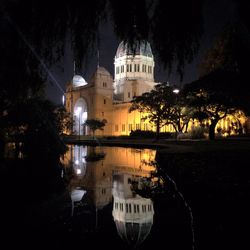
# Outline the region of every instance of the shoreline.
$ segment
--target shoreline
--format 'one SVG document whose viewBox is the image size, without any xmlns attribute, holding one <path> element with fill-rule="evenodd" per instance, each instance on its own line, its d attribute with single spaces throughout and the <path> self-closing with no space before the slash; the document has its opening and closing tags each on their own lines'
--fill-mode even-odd
<svg viewBox="0 0 250 250">
<path fill-rule="evenodd" d="M 74 137 L 62 137 L 64 143 L 69 144 L 83 145 L 94 146 L 109 146 L 140 148 L 145 148 L 158 149 L 167 153 L 175 153 L 194 152 L 227 151 L 235 151 L 233 150 L 242 151 L 250 151 L 250 137 L 242 138 L 227 138 L 219 139 L 212 141 L 205 139 L 186 140 L 164 139 L 157 140 L 150 138 L 114 138 L 110 139 L 104 138 L 91 138 L 87 137 L 79 139 Z"/>
</svg>

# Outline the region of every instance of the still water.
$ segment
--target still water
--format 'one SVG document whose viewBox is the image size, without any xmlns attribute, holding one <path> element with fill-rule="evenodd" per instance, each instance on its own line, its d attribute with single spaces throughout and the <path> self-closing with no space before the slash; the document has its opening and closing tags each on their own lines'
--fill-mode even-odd
<svg viewBox="0 0 250 250">
<path fill-rule="evenodd" d="M 194 238 L 194 233 L 192 227 L 192 216 L 191 211 L 182 195 L 178 190 L 173 180 L 166 176 L 161 176 L 158 170 L 155 162 L 156 150 L 148 149 L 140 149 L 116 147 L 94 147 L 71 145 L 63 160 L 65 168 L 61 177 L 70 176 L 68 184 L 68 193 L 70 197 L 71 206 L 65 218 L 61 218 L 67 231 L 64 236 L 69 237 L 77 246 L 79 242 L 85 242 L 93 246 L 101 244 L 110 249 L 127 249 L 131 248 L 144 249 L 151 249 L 156 246 L 163 246 L 167 249 L 192 249 Z"/>
<path fill-rule="evenodd" d="M 61 175 L 55 180 L 64 182 L 66 187 L 59 192 L 52 193 L 45 199 L 39 191 L 45 189 L 48 184 L 47 178 L 43 178 L 37 166 L 32 166 L 25 172 L 35 171 L 36 175 L 32 176 L 31 180 L 22 178 L 25 167 L 17 167 L 18 175 L 13 183 L 13 175 L 7 175 L 4 190 L 10 190 L 2 199 L 5 211 L 2 215 L 5 222 L 2 226 L 4 233 L 2 239 L 6 240 L 7 249 L 12 249 L 18 243 L 19 248 L 26 249 L 89 249 L 104 248 L 109 250 L 114 249 L 152 249 L 156 247 L 163 249 L 193 249 L 194 237 L 192 212 L 175 183 L 155 162 L 156 150 L 115 147 L 96 147 L 69 145 L 69 149 L 62 159 L 63 169 L 57 172 Z"/>
</svg>

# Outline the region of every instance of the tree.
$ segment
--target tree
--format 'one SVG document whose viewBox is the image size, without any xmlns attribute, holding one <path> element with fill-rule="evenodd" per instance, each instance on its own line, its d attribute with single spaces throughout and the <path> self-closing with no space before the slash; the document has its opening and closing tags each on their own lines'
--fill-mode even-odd
<svg viewBox="0 0 250 250">
<path fill-rule="evenodd" d="M 196 108 L 196 112 L 194 114 L 194 118 L 197 118 L 201 124 L 203 120 L 210 119 L 209 132 L 209 138 L 214 140 L 215 134 L 215 128 L 219 120 L 220 120 L 230 114 L 234 115 L 236 111 L 241 110 L 249 114 L 250 110 L 250 103 L 249 101 L 250 89 L 246 80 L 248 77 L 248 59 L 250 56 L 250 35 L 245 26 L 241 23 L 237 22 L 238 23 L 232 23 L 226 26 L 221 34 L 217 38 L 214 44 L 207 52 L 201 62 L 200 67 L 200 78 L 196 81 L 185 86 L 185 92 L 188 92 L 189 100 L 189 105 Z"/>
<path fill-rule="evenodd" d="M 55 112 L 57 124 L 59 134 L 61 135 L 70 131 L 73 125 L 73 118 L 66 110 L 64 106 L 58 106 L 55 110 Z"/>
<path fill-rule="evenodd" d="M 173 92 L 173 87 L 165 83 L 161 83 L 156 85 L 154 89 L 141 95 L 136 97 L 132 100 L 132 104 L 129 111 L 131 112 L 137 110 L 140 112 L 146 113 L 144 119 L 147 119 L 151 123 L 155 125 L 156 129 L 156 138 L 159 140 L 160 128 L 168 124 L 172 124 L 176 132 L 182 132 L 185 126 L 189 122 L 187 109 L 183 105 L 183 101 L 184 99 Z"/>
<path fill-rule="evenodd" d="M 214 141 L 215 137 L 215 128 L 218 122 L 225 117 L 230 114 L 235 114 L 239 109 L 243 108 L 243 104 L 238 96 L 234 96 L 232 92 L 228 89 L 226 85 L 233 86 L 236 81 L 237 83 L 237 74 L 219 70 L 217 70 L 207 75 L 202 77 L 198 80 L 186 85 L 184 91 L 186 92 L 188 105 L 196 110 L 193 114 L 193 118 L 199 119 L 201 124 L 204 120 L 210 120 L 209 131 L 209 139 Z"/>
<path fill-rule="evenodd" d="M 182 1 L 162 0 L 153 1 L 149 0 L 128 1 L 125 5 L 120 5 L 116 0 L 91 0 L 81 1 L 77 4 L 69 0 L 63 1 L 57 0 L 49 3 L 45 1 L 19 0 L 14 1 L 2 0 L 0 4 L 0 32 L 1 36 L 0 43 L 0 66 L 1 70 L 0 79 L 1 84 L 0 95 L 0 148 L 4 147 L 5 129 L 1 120 L 5 119 L 3 114 L 14 108 L 27 99 L 36 97 L 43 91 L 46 80 L 49 75 L 48 68 L 64 56 L 66 42 L 71 46 L 77 70 L 81 67 L 82 61 L 86 62 L 91 53 L 95 53 L 99 43 L 99 31 L 101 26 L 109 20 L 114 29 L 117 39 L 126 41 L 131 48 L 137 41 L 141 42 L 148 40 L 169 72 L 173 64 L 177 64 L 177 72 L 182 76 L 184 65 L 192 60 L 197 51 L 202 30 L 202 5 L 203 1 L 199 0 Z"/>
<path fill-rule="evenodd" d="M 223 89 L 224 93 L 231 96 L 231 98 L 240 98 L 243 107 L 250 112 L 249 106 L 250 106 L 249 98 L 250 94 L 249 82 L 245 80 L 248 79 L 249 71 L 248 61 L 250 56 L 250 34 L 246 27 L 241 23 L 235 22 L 225 26 L 223 32 L 219 34 L 215 41 L 213 45 L 207 52 L 203 58 L 199 66 L 200 70 L 200 77 L 207 75 L 214 72 L 219 72 L 214 74 L 211 78 L 214 78 L 218 76 L 218 80 L 216 82 L 219 88 Z M 226 75 L 224 78 L 223 74 L 232 76 L 235 81 L 234 83 L 228 79 L 233 84 L 226 83 Z M 214 88 L 215 83 L 211 83 L 211 88 Z"/>
<path fill-rule="evenodd" d="M 172 106 L 169 110 L 169 111 L 165 116 L 166 120 L 166 124 L 172 124 L 177 134 L 178 133 L 182 133 L 187 131 L 189 122 L 192 117 L 193 113 L 193 108 L 186 105 L 186 97 L 183 91 L 182 90 L 177 94 L 175 93 L 176 96 L 173 100 Z"/>
<path fill-rule="evenodd" d="M 42 157 L 46 157 L 48 159 L 58 159 L 61 154 L 65 153 L 66 149 L 66 146 L 59 136 L 59 126 L 57 122 L 57 118 L 55 114 L 55 106 L 49 101 L 42 99 L 32 98 L 27 100 L 23 103 L 18 106 L 13 107 L 4 118 L 5 126 L 8 137 L 9 140 L 17 144 L 22 143 L 22 148 L 21 150 L 25 157 L 35 159 Z"/>
<path fill-rule="evenodd" d="M 84 125 L 88 126 L 92 132 L 93 134 L 93 138 L 95 135 L 95 131 L 99 129 L 99 130 L 103 130 L 103 128 L 106 124 L 106 121 L 104 120 L 101 121 L 97 119 L 89 119 L 85 121 Z"/>
<path fill-rule="evenodd" d="M 120 5 L 116 0 L 90 0 L 80 1 L 77 5 L 68 0 L 64 1 L 54 1 L 48 5 L 47 1 L 26 1 L 24 4 L 22 0 L 13 1 L 3 0 L 0 4 L 0 13 L 1 23 L 0 30 L 8 26 L 10 33 L 15 34 L 19 36 L 17 40 L 12 40 L 20 44 L 27 42 L 30 45 L 24 44 L 20 49 L 27 51 L 31 54 L 30 47 L 34 49 L 41 58 L 47 62 L 55 62 L 63 56 L 65 43 L 66 39 L 70 44 L 78 67 L 79 68 L 83 60 L 88 58 L 90 50 L 94 52 L 99 42 L 99 27 L 109 19 L 114 28 L 114 32 L 119 40 L 123 40 L 131 46 L 137 41 L 142 41 L 149 40 L 166 67 L 170 70 L 172 63 L 177 63 L 177 70 L 182 75 L 184 64 L 191 61 L 197 51 L 202 30 L 202 13 L 203 1 L 199 0 L 192 0 L 185 2 L 178 0 L 159 0 L 155 1 L 147 0 L 137 0 L 139 1 L 128 0 L 126 5 Z M 1 35 L 3 44 L 9 48 L 5 39 Z"/>
</svg>

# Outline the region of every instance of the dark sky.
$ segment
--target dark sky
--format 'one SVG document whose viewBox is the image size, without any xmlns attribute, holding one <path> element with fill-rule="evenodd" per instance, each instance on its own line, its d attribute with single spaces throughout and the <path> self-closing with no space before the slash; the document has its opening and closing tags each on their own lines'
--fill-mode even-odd
<svg viewBox="0 0 250 250">
<path fill-rule="evenodd" d="M 181 83 L 177 74 L 173 73 L 169 76 L 165 70 L 161 68 L 161 64 L 155 57 L 155 81 L 157 82 L 168 81 L 179 86 L 197 79 L 198 77 L 198 71 L 197 66 L 207 48 L 211 47 L 214 39 L 220 32 L 228 21 L 230 21 L 236 17 L 235 7 L 231 0 L 207 0 L 204 6 L 204 33 L 201 39 L 201 44 L 199 52 L 193 62 L 185 67 L 184 77 Z M 99 65 L 105 67 L 114 76 L 114 57 L 119 43 L 113 33 L 112 26 L 109 24 L 105 24 L 100 29 L 100 40 Z M 70 46 L 66 45 L 65 55 L 61 62 L 50 69 L 51 72 L 61 88 L 65 90 L 66 82 L 73 78 L 73 58 L 70 50 Z M 49 78 L 46 89 L 47 97 L 55 103 L 57 104 L 61 103 L 62 97 L 62 93 L 56 83 Z M 87 82 L 96 69 L 97 65 L 97 55 L 94 54 L 82 68 L 81 71 L 75 73 L 82 75 Z"/>
</svg>

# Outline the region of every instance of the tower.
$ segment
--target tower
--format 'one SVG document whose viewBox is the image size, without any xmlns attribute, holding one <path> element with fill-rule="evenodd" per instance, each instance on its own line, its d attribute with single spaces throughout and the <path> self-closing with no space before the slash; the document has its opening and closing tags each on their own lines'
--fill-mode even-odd
<svg viewBox="0 0 250 250">
<path fill-rule="evenodd" d="M 121 42 L 118 47 L 115 57 L 114 64 L 115 68 L 114 73 L 114 99 L 119 100 L 125 102 L 130 102 L 134 96 L 138 96 L 142 94 L 151 90 L 155 86 L 154 79 L 154 59 L 150 45 L 148 42 L 139 42 L 139 41 L 135 43 L 133 48 L 130 48 L 127 43 Z"/>
<path fill-rule="evenodd" d="M 84 122 L 88 119 L 97 119 L 102 120 L 106 119 L 107 123 L 102 132 L 105 134 L 111 134 L 112 107 L 113 101 L 113 79 L 109 72 L 103 67 L 98 67 L 96 71 L 93 75 L 88 83 L 79 75 L 75 75 L 72 80 L 67 84 L 66 95 L 66 110 L 71 113 L 74 119 L 74 123 L 71 133 L 78 135 L 85 135 L 90 133 L 87 127 L 83 126 Z M 97 134 L 101 133 L 97 130 Z"/>
</svg>

